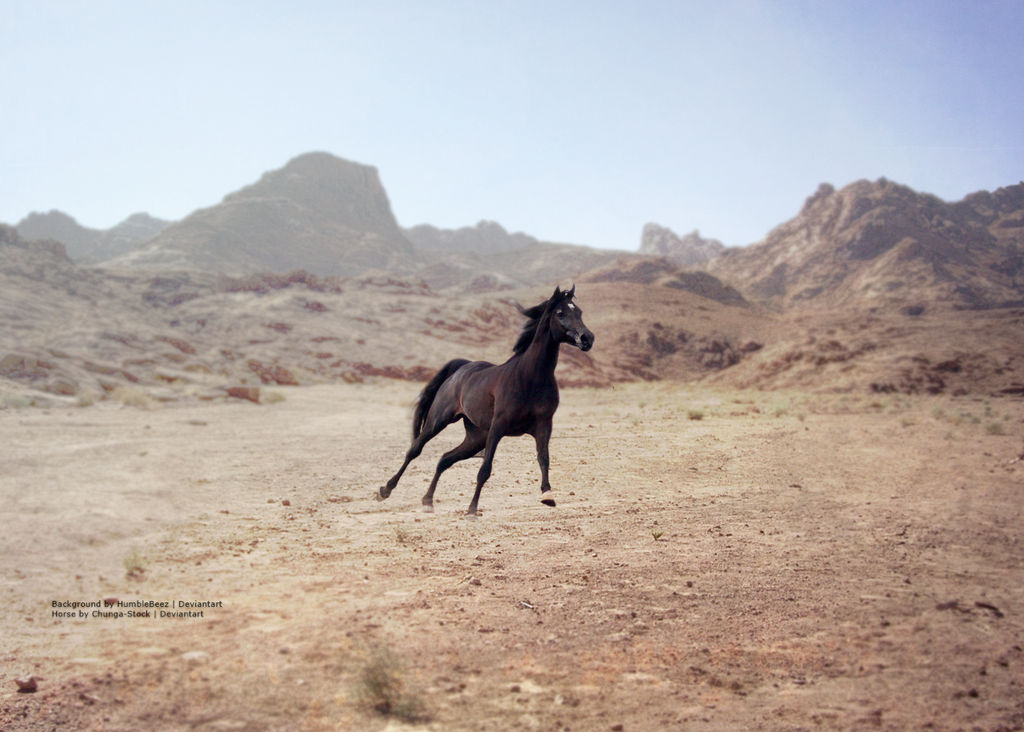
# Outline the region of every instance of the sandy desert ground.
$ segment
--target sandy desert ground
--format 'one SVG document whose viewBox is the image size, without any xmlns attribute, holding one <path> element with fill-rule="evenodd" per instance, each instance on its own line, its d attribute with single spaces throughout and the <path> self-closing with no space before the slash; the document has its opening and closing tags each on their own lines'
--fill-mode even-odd
<svg viewBox="0 0 1024 732">
<path fill-rule="evenodd" d="M 144 408 L 107 401 L 90 407 L 0 410 L 1 593 L 0 729 L 310 730 L 1005 729 L 1024 729 L 1024 402 L 1014 398 L 867 396 L 713 390 L 663 383 L 564 391 L 552 442 L 552 477 L 558 508 L 541 506 L 533 445 L 528 437 L 503 441 L 476 521 L 465 517 L 478 460 L 469 460 L 445 474 L 434 513 L 423 513 L 419 502 L 440 452 L 461 439 L 454 428 L 432 443 L 387 502 L 374 502 L 373 492 L 395 470 L 406 447 L 415 383 L 380 380 L 374 383 L 275 389 L 276 401 L 177 404 Z M 172 617 L 126 615 L 129 602 L 167 603 L 170 612 L 202 612 L 202 617 Z M 37 692 L 18 693 L 15 681 L 35 675 Z M 64 605 L 115 600 L 99 612 Z"/>
</svg>

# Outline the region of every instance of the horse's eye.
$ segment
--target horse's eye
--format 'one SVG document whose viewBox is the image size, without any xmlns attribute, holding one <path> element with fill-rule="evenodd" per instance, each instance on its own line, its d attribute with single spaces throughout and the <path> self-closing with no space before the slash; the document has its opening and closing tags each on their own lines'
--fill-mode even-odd
<svg viewBox="0 0 1024 732">
<path fill-rule="evenodd" d="M 557 309 L 556 310 L 556 315 L 561 316 L 565 313 L 564 312 L 561 308 Z"/>
</svg>

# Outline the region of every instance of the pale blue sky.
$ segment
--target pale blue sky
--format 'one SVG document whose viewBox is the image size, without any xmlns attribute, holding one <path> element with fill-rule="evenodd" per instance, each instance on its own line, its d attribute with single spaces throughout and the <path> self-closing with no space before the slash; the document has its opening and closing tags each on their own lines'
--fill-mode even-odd
<svg viewBox="0 0 1024 732">
<path fill-rule="evenodd" d="M 209 205 L 305 151 L 321 150 L 377 167 L 399 223 L 457 227 L 488 219 L 544 239 L 635 250 L 646 221 L 739 244 L 752 243 L 795 214 L 821 181 L 841 186 L 860 178 L 885 177 L 950 200 L 1024 179 L 1024 0 L 778 0 L 572 2 L 555 0 L 249 2 L 0 0 L 0 221 L 15 223 L 33 210 L 61 209 L 89 227 L 107 228 L 139 210 L 172 220 Z"/>
</svg>

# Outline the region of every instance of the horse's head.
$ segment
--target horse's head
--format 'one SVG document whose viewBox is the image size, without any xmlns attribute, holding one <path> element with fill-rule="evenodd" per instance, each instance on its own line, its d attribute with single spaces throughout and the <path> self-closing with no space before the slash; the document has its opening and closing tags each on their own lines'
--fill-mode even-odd
<svg viewBox="0 0 1024 732">
<path fill-rule="evenodd" d="M 553 337 L 557 342 L 573 344 L 582 351 L 589 351 L 594 342 L 594 335 L 583 323 L 581 310 L 573 300 L 575 291 L 575 284 L 569 291 L 563 291 L 556 287 L 554 293 L 548 302 L 548 309 L 550 313 L 550 326 Z"/>
</svg>

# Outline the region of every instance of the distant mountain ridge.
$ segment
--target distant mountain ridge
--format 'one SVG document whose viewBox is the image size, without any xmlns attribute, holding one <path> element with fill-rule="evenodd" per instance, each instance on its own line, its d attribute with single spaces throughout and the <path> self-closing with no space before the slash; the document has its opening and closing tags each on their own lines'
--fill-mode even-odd
<svg viewBox="0 0 1024 732">
<path fill-rule="evenodd" d="M 17 224 L 17 232 L 26 241 L 50 239 L 62 243 L 73 260 L 80 263 L 92 264 L 102 262 L 133 250 L 157 235 L 171 223 L 143 213 L 134 214 L 110 229 L 100 230 L 83 226 L 68 214 L 55 210 L 44 213 L 32 212 Z"/>
<path fill-rule="evenodd" d="M 726 248 L 723 243 L 715 239 L 704 239 L 697 229 L 681 237 L 670 229 L 655 223 L 647 223 L 642 231 L 639 253 L 648 256 L 665 257 L 680 266 L 688 267 L 702 264 L 720 255 Z"/>
<path fill-rule="evenodd" d="M 90 251 L 91 243 L 102 235 L 102 231 L 82 226 L 71 216 L 55 209 L 45 213 L 31 212 L 15 226 L 20 237 L 27 241 L 51 239 L 62 243 L 72 257 Z"/>
<path fill-rule="evenodd" d="M 885 180 L 857 182 L 839 190 L 825 183 L 807 200 L 798 214 L 746 249 L 729 249 L 697 266 L 683 267 L 670 259 L 540 242 L 488 222 L 455 230 L 415 227 L 435 241 L 417 246 L 397 227 L 374 169 L 315 154 L 301 157 L 185 220 L 173 246 L 157 246 L 162 237 L 112 261 L 122 267 L 87 267 L 70 260 L 57 240 L 27 241 L 12 227 L 0 227 L 0 398 L 6 390 L 27 388 L 63 398 L 95 398 L 139 385 L 162 399 L 250 383 L 303 383 L 374 376 L 424 379 L 452 354 L 501 359 L 518 324 L 511 302 L 530 302 L 555 281 L 565 286 L 575 281 L 600 345 L 593 355 L 566 354 L 567 383 L 597 385 L 632 379 L 699 379 L 741 387 L 852 390 L 872 392 L 1024 395 L 1024 357 L 1019 324 L 1024 305 L 1024 184 L 978 193 L 952 204 Z M 316 255 L 327 266 L 351 267 L 334 277 L 303 270 L 294 253 Z M 309 252 L 295 245 L 313 226 Z M 380 247 L 397 232 L 403 238 Z"/>
<path fill-rule="evenodd" d="M 245 274 L 262 271 L 282 272 L 301 268 L 317 274 L 357 274 L 372 268 L 386 268 L 408 262 L 414 249 L 397 224 L 376 168 L 316 152 L 298 156 L 279 169 L 265 173 L 258 181 L 224 197 L 221 203 L 195 212 L 168 227 L 143 248 L 112 260 L 111 265 L 147 269 L 193 269 L 231 274 Z"/>
<path fill-rule="evenodd" d="M 487 220 L 459 229 L 443 229 L 427 224 L 401 229 L 376 169 L 322 152 L 305 153 L 223 198 L 221 202 L 171 224 L 138 213 L 107 232 L 88 229 L 60 211 L 29 215 L 17 228 L 23 238 L 61 241 L 74 261 L 137 269 L 184 270 L 235 275 L 303 269 L 318 275 L 401 277 L 422 280 L 435 289 L 499 290 L 576 277 L 598 268 L 619 266 L 629 279 L 639 271 L 627 263 L 632 258 L 662 257 L 679 267 L 708 272 L 752 303 L 765 303 L 779 310 L 817 308 L 921 308 L 940 304 L 957 308 L 985 309 L 1024 303 L 1024 183 L 970 195 L 952 204 L 887 180 L 857 181 L 839 190 L 823 183 L 793 218 L 774 228 L 762 241 L 744 248 L 729 248 L 694 231 L 682 236 L 656 223 L 645 224 L 638 251 L 632 253 L 545 242 Z"/>
<path fill-rule="evenodd" d="M 485 254 L 507 251 L 539 243 L 537 239 L 521 232 L 510 233 L 495 221 L 482 220 L 473 227 L 461 227 L 457 229 L 441 229 L 428 224 L 421 224 L 404 230 L 405 237 L 419 250 L 433 252 L 453 252 Z"/>
<path fill-rule="evenodd" d="M 707 264 L 708 271 L 738 287 L 749 297 L 787 308 L 923 306 L 932 303 L 962 308 L 981 309 L 1024 304 L 1024 184 L 970 196 L 952 204 L 883 179 L 873 182 L 862 180 L 838 190 L 824 183 L 808 198 L 797 216 L 772 230 L 763 241 L 745 248 L 729 250 Z"/>
<path fill-rule="evenodd" d="M 165 224 L 142 244 L 126 244 L 110 257 L 102 257 L 104 241 L 124 239 L 124 231 L 141 220 L 137 215 L 109 231 L 86 230 L 63 212 L 31 216 L 28 238 L 70 241 L 74 261 L 116 268 L 162 271 L 191 271 L 232 275 L 305 270 L 318 275 L 361 276 L 397 276 L 426 283 L 433 288 L 480 292 L 522 287 L 554 278 L 568 280 L 626 253 L 544 242 L 521 232 L 510 233 L 496 222 L 483 220 L 473 227 L 444 229 L 425 224 L 402 230 L 397 224 L 375 169 L 319 152 L 295 158 L 282 168 L 264 174 L 260 180 L 225 196 L 220 204 L 197 211 L 180 222 Z M 81 239 L 91 242 L 88 249 L 78 243 Z"/>
</svg>

